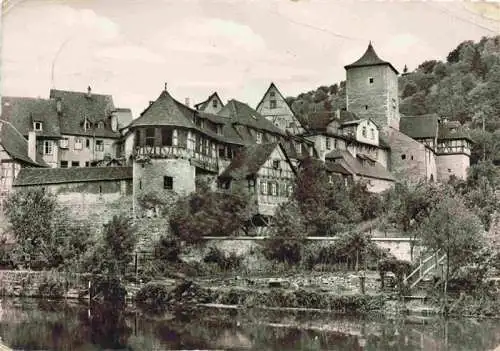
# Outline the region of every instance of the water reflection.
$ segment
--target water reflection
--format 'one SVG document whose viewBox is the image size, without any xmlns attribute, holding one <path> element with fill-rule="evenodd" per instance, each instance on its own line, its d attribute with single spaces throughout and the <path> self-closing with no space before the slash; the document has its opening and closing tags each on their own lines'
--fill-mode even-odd
<svg viewBox="0 0 500 351">
<path fill-rule="evenodd" d="M 0 335 L 7 344 L 15 349 L 32 350 L 104 350 L 205 349 L 299 350 L 490 350 L 500 345 L 500 321 L 454 320 L 450 321 L 436 320 L 426 324 L 415 324 L 416 320 L 376 318 L 336 317 L 331 315 L 303 313 L 297 314 L 256 311 L 241 312 L 224 310 L 196 311 L 180 310 L 160 315 L 149 315 L 142 312 L 111 305 L 95 305 L 89 306 L 33 300 L 3 300 L 0 316 Z"/>
</svg>

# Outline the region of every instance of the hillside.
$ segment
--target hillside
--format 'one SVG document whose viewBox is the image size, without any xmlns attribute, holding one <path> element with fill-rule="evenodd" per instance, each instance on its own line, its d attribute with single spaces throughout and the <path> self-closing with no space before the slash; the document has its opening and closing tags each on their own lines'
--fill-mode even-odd
<svg viewBox="0 0 500 351">
<path fill-rule="evenodd" d="M 416 115 L 430 113 L 436 113 L 450 120 L 457 120 L 471 128 L 471 135 L 475 142 L 471 162 L 474 163 L 484 157 L 490 160 L 500 160 L 500 36 L 483 38 L 478 42 L 464 41 L 449 53 L 445 62 L 433 60 L 423 62 L 414 70 L 408 73 L 406 67 L 399 79 L 400 101 L 400 113 L 408 115 Z M 287 98 L 294 111 L 303 122 L 307 122 L 308 113 L 314 111 L 332 111 L 346 106 L 345 97 L 345 81 L 336 84 L 319 87 L 315 90 L 300 94 L 296 97 Z"/>
</svg>

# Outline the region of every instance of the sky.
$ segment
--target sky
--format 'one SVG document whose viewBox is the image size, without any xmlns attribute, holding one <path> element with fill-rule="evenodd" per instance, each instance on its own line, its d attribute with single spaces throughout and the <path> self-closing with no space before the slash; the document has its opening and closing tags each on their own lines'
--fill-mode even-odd
<svg viewBox="0 0 500 351">
<path fill-rule="evenodd" d="M 27 96 L 48 98 L 50 88 L 85 91 L 90 84 L 94 93 L 111 94 L 117 107 L 131 108 L 135 118 L 159 95 L 167 82 L 167 90 L 182 103 L 188 97 L 191 105 L 204 100 L 216 90 L 224 101 L 234 98 L 255 107 L 272 81 L 285 96 L 294 96 L 314 89 L 321 85 L 331 85 L 345 79 L 344 66 L 360 58 L 371 40 L 378 55 L 401 71 L 406 64 L 411 71 L 426 59 L 445 60 L 448 53 L 464 40 L 478 41 L 481 37 L 500 34 L 500 5 L 495 3 L 416 1 L 412 2 L 315 0 L 17 0 L 10 0 L 2 19 L 2 55 L 1 88 L 3 96 Z"/>
</svg>

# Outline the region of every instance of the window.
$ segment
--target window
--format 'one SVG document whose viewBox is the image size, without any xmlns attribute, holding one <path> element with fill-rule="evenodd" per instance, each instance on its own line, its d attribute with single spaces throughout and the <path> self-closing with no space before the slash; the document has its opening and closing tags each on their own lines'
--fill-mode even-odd
<svg viewBox="0 0 500 351">
<path fill-rule="evenodd" d="M 402 160 L 405 160 L 406 159 L 406 155 L 404 154 L 402 154 L 401 157 Z"/>
<path fill-rule="evenodd" d="M 232 149 L 228 147 L 227 152 L 227 158 L 232 159 L 233 157 L 233 151 Z"/>
<path fill-rule="evenodd" d="M 230 189 L 231 185 L 231 180 L 225 180 L 220 183 L 220 187 L 223 189 Z"/>
<path fill-rule="evenodd" d="M 90 148 L 90 139 L 87 138 L 86 141 L 86 148 Z"/>
<path fill-rule="evenodd" d="M 273 168 L 275 169 L 279 169 L 280 167 L 280 160 L 273 160 Z"/>
<path fill-rule="evenodd" d="M 368 105 L 365 105 L 365 110 L 369 109 L 368 108 Z"/>
<path fill-rule="evenodd" d="M 225 148 L 224 146 L 220 146 L 219 149 L 219 156 L 220 158 L 224 158 L 226 157 L 225 154 Z"/>
<path fill-rule="evenodd" d="M 90 162 L 88 161 L 85 162 L 85 167 L 89 167 L 90 166 Z"/>
<path fill-rule="evenodd" d="M 82 139 L 80 138 L 75 138 L 74 150 L 81 150 L 83 146 L 82 143 Z"/>
<path fill-rule="evenodd" d="M 142 190 L 142 180 L 139 180 L 139 189 Z"/>
<path fill-rule="evenodd" d="M 413 154 L 411 157 L 411 160 L 414 160 Z"/>
<path fill-rule="evenodd" d="M 396 109 L 396 99 L 392 98 L 392 105 L 393 109 Z"/>
<path fill-rule="evenodd" d="M 262 144 L 262 133 L 258 132 L 256 132 L 256 143 L 260 144 L 261 142 Z"/>
<path fill-rule="evenodd" d="M 369 84 L 373 84 L 374 83 L 374 79 L 375 78 L 371 77 L 368 79 L 369 83 Z"/>
<path fill-rule="evenodd" d="M 367 136 L 367 130 L 366 126 L 363 126 L 362 129 L 362 136 L 366 138 Z"/>
<path fill-rule="evenodd" d="M 96 140 L 95 145 L 95 151 L 101 152 L 104 151 L 104 141 L 102 140 Z"/>
<path fill-rule="evenodd" d="M 276 196 L 277 196 L 277 184 L 273 182 L 272 184 L 271 182 L 271 195 Z"/>
<path fill-rule="evenodd" d="M 62 161 L 61 159 L 60 166 L 62 168 L 68 168 L 68 161 Z"/>
<path fill-rule="evenodd" d="M 277 105 L 276 100 L 272 99 L 274 100 L 270 100 L 270 109 L 276 109 L 277 107 Z"/>
<path fill-rule="evenodd" d="M 137 130 L 135 133 L 135 145 L 138 146 L 142 146 L 141 139 L 141 134 L 140 130 Z"/>
<path fill-rule="evenodd" d="M 213 101 L 212 99 L 212 104 L 213 108 L 217 108 L 218 106 L 218 102 L 215 98 Z"/>
<path fill-rule="evenodd" d="M 261 192 L 263 195 L 267 195 L 268 190 L 267 186 L 267 182 L 261 182 Z"/>
<path fill-rule="evenodd" d="M 217 125 L 217 133 L 218 135 L 222 135 L 222 126 L 221 125 Z"/>
<path fill-rule="evenodd" d="M 45 140 L 43 145 L 44 145 L 43 153 L 46 155 L 52 155 L 53 151 L 53 148 L 52 141 L 48 140 Z"/>
<path fill-rule="evenodd" d="M 334 149 L 337 149 L 337 139 L 334 139 Z"/>
<path fill-rule="evenodd" d="M 302 144 L 298 143 L 300 144 L 297 144 L 297 153 L 301 154 L 302 152 Z"/>
<path fill-rule="evenodd" d="M 68 148 L 69 146 L 69 140 L 68 138 L 64 138 L 60 140 L 59 144 L 60 148 Z"/>
<path fill-rule="evenodd" d="M 71 163 L 71 167 L 80 167 L 80 162 L 78 161 L 72 161 Z"/>
<path fill-rule="evenodd" d="M 101 122 L 98 122 L 97 128 L 100 129 L 104 129 L 104 122 L 100 121 Z"/>
<path fill-rule="evenodd" d="M 370 137 L 373 141 L 375 138 L 375 132 L 373 128 L 371 128 L 370 131 Z"/>
<path fill-rule="evenodd" d="M 42 122 L 39 122 L 37 121 L 33 123 L 33 129 L 36 131 L 42 131 Z"/>
<path fill-rule="evenodd" d="M 331 148 L 330 138 L 326 138 L 326 149 L 328 150 L 332 149 Z"/>
<path fill-rule="evenodd" d="M 271 91 L 270 93 L 270 97 L 275 97 L 275 95 L 276 95 L 274 91 Z"/>
<path fill-rule="evenodd" d="M 171 190 L 173 189 L 173 177 L 168 176 L 164 176 L 164 189 Z"/>
<path fill-rule="evenodd" d="M 84 122 L 84 129 L 86 130 L 91 129 L 91 125 L 90 121 L 85 120 L 87 121 Z"/>
<path fill-rule="evenodd" d="M 155 128 L 147 128 L 146 131 L 146 146 L 154 146 L 155 136 Z"/>
<path fill-rule="evenodd" d="M 167 128 L 163 128 L 161 129 L 162 141 L 162 146 L 172 146 L 173 144 L 173 136 L 172 131 Z"/>
</svg>

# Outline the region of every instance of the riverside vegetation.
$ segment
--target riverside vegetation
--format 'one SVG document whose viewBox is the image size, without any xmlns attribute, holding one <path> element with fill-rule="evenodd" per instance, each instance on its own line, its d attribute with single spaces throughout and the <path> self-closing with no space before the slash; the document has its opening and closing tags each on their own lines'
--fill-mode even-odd
<svg viewBox="0 0 500 351">
<path fill-rule="evenodd" d="M 170 308 L 177 304 L 214 303 L 247 306 L 316 308 L 350 312 L 381 311 L 388 296 L 378 287 L 368 286 L 367 293 L 356 287 L 353 292 L 342 293 L 342 282 L 332 285 L 324 291 L 311 278 L 309 283 L 269 290 L 256 279 L 265 272 L 279 272 L 284 275 L 292 275 L 291 282 L 304 275 L 313 277 L 315 272 L 335 272 L 378 271 L 382 278 L 389 272 L 394 273 L 399 294 L 404 294 L 403 277 L 413 268 L 409 262 L 401 262 L 373 244 L 361 225 L 367 221 L 380 228 L 393 227 L 419 241 L 430 250 L 440 250 L 447 254 L 445 277 L 435 282 L 431 292 L 439 305 L 446 307 L 446 312 L 479 315 L 497 314 L 498 295 L 485 279 L 499 267 L 499 254 L 486 240 L 485 234 L 491 225 L 491 216 L 500 206 L 494 192 L 498 179 L 497 170 L 490 162 L 482 161 L 471 167 L 467 182 L 453 180 L 448 184 L 398 184 L 388 192 L 381 194 L 370 194 L 362 183 L 345 185 L 341 179 L 330 180 L 322 165 L 312 160 L 306 160 L 302 163 L 290 201 L 280 206 L 269 227 L 269 238 L 254 245 L 246 254 L 223 250 L 202 240 L 204 235 L 218 236 L 253 235 L 253 222 L 250 201 L 242 194 L 219 194 L 202 185 L 196 192 L 178 200 L 173 206 L 156 201 L 161 208 L 164 236 L 152 244 L 152 257 L 135 270 L 132 264 L 137 242 L 137 226 L 134 221 L 124 216 L 114 218 L 104 226 L 101 233 L 91 233 L 85 223 L 76 221 L 58 205 L 56 197 L 40 189 L 16 192 L 6 202 L 6 211 L 16 243 L 7 249 L 2 245 L 1 262 L 5 268 L 79 273 L 91 276 L 93 281 L 91 295 L 102 299 L 123 301 L 130 284 L 143 283 L 135 298 L 141 303 L 161 309 Z M 39 297 L 61 297 L 67 292 L 68 283 L 53 275 L 40 284 Z M 325 245 L 305 241 L 307 236 L 336 236 L 337 240 Z M 219 281 L 219 286 L 204 283 L 207 277 L 214 279 L 221 276 L 229 279 Z M 202 259 L 195 261 L 187 259 L 189 252 L 198 252 Z"/>
</svg>

